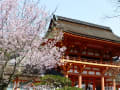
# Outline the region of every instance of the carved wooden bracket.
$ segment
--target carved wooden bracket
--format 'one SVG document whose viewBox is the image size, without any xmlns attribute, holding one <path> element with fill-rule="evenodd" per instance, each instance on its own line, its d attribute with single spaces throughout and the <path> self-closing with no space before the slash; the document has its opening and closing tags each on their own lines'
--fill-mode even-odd
<svg viewBox="0 0 120 90">
<path fill-rule="evenodd" d="M 102 69 L 101 74 L 103 77 L 104 75 L 109 69 L 109 67 L 104 67 L 106 68 Z"/>
<path fill-rule="evenodd" d="M 86 66 L 87 65 L 77 65 L 77 70 L 79 73 L 80 74 L 83 72 Z"/>
</svg>

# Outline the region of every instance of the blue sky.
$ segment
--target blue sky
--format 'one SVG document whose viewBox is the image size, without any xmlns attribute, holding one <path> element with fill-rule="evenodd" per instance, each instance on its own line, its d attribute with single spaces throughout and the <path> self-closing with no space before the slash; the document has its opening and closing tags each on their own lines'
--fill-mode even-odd
<svg viewBox="0 0 120 90">
<path fill-rule="evenodd" d="M 120 17 L 118 18 L 108 18 L 105 16 L 112 16 L 118 13 L 115 11 L 117 4 L 116 5 L 115 0 L 41 0 L 41 4 L 45 6 L 47 10 L 50 10 L 48 11 L 53 12 L 57 6 L 57 10 L 55 14 L 57 14 L 57 15 L 66 17 L 88 22 L 101 25 L 110 27 L 115 34 L 119 36 L 120 36 Z"/>
</svg>

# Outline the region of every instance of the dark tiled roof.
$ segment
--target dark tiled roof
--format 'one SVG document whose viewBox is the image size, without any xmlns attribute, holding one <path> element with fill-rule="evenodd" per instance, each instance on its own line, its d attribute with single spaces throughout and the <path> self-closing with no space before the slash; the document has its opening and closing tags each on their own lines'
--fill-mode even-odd
<svg viewBox="0 0 120 90">
<path fill-rule="evenodd" d="M 59 22 L 58 25 L 59 23 L 59 27 L 63 28 L 64 31 L 67 32 L 82 36 L 88 37 L 91 38 L 95 38 L 109 41 L 114 42 L 120 43 L 120 37 L 119 37 L 113 34 L 115 33 L 112 33 L 112 30 L 108 27 L 94 24 L 90 23 L 77 20 L 64 17 L 58 16 L 57 15 L 57 20 L 64 21 L 64 22 Z M 84 25 L 87 26 L 89 26 L 85 28 Z M 66 22 L 69 22 L 67 23 L 63 23 Z M 72 25 L 75 24 L 77 25 Z M 74 24 L 71 24 L 72 23 Z"/>
<path fill-rule="evenodd" d="M 71 22 L 81 24 L 90 26 L 98 28 L 105 29 L 111 31 L 112 31 L 109 27 L 100 25 L 87 22 L 78 20 L 65 17 L 59 16 L 57 16 L 57 19 Z"/>
</svg>

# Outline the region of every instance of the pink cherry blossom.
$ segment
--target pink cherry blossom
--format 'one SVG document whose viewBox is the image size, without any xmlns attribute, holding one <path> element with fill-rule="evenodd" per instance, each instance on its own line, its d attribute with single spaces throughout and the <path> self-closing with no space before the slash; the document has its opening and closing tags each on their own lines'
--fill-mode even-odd
<svg viewBox="0 0 120 90">
<path fill-rule="evenodd" d="M 55 46 L 55 45 L 62 37 L 62 32 L 57 33 L 55 37 L 51 40 L 44 37 L 43 37 L 46 31 L 46 25 L 47 27 L 49 20 L 50 22 L 51 15 L 49 15 L 45 9 L 40 8 L 40 7 L 36 0 L 35 1 L 37 2 L 32 2 L 35 0 L 1 0 L 0 3 L 0 60 L 1 64 L 0 79 L 0 84 L 4 83 L 9 84 L 9 83 L 13 78 L 16 73 L 18 73 L 18 66 L 20 69 L 22 65 L 24 67 L 27 65 L 31 66 L 30 71 L 26 69 L 26 73 L 31 73 L 32 69 L 37 69 L 38 71 L 38 73 L 40 73 L 46 69 L 49 69 L 55 67 L 55 66 L 60 64 L 60 61 L 59 61 L 65 49 L 66 48 L 60 48 Z M 7 71 L 7 67 L 9 67 L 9 65 L 12 65 L 12 67 L 9 72 Z M 7 74 L 11 75 L 7 78 L 4 77 L 7 72 Z M 23 67 L 21 70 L 24 71 L 25 71 Z"/>
</svg>

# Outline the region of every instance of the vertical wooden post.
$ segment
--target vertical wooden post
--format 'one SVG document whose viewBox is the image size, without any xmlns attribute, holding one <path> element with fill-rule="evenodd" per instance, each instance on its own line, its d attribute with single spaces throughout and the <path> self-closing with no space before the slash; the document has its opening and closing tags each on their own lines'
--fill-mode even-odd
<svg viewBox="0 0 120 90">
<path fill-rule="evenodd" d="M 13 90 L 20 90 L 19 85 L 19 81 L 15 81 L 14 85 L 15 85 L 13 88 Z"/>
<path fill-rule="evenodd" d="M 93 90 L 95 90 L 95 80 L 93 80 Z"/>
<path fill-rule="evenodd" d="M 104 90 L 105 86 L 104 88 L 104 76 L 102 76 L 101 79 L 101 89 Z"/>
<path fill-rule="evenodd" d="M 76 86 L 75 85 L 74 81 L 72 81 L 72 87 Z"/>
<path fill-rule="evenodd" d="M 114 78 L 113 81 L 113 90 L 116 90 L 116 83 Z"/>
<path fill-rule="evenodd" d="M 64 74 L 67 79 L 68 77 L 68 69 L 67 65 L 64 65 L 65 73 Z"/>
<path fill-rule="evenodd" d="M 20 90 L 19 85 L 20 87 L 19 83 L 20 84 L 18 79 L 17 78 L 15 90 Z"/>
<path fill-rule="evenodd" d="M 14 79 L 13 90 L 17 90 L 17 89 L 19 85 L 18 77 L 15 81 Z"/>
<path fill-rule="evenodd" d="M 66 72 L 65 77 L 68 78 L 68 74 Z"/>
<path fill-rule="evenodd" d="M 82 88 L 82 77 L 81 73 L 78 77 L 78 87 L 81 88 Z"/>
</svg>

